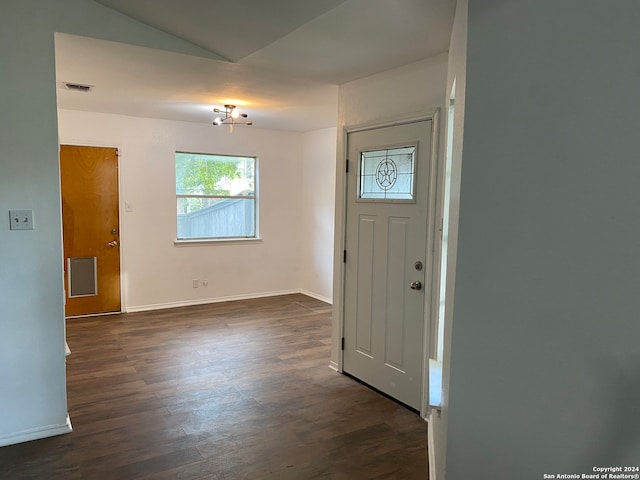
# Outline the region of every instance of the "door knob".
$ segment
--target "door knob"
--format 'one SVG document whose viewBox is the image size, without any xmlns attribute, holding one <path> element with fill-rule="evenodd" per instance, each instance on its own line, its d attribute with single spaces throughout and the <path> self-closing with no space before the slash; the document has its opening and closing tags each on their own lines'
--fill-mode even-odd
<svg viewBox="0 0 640 480">
<path fill-rule="evenodd" d="M 107 245 L 111 247 L 115 247 L 118 246 L 118 242 L 115 240 L 112 241 L 107 243 Z"/>
<path fill-rule="evenodd" d="M 421 282 L 419 281 L 414 281 L 410 283 L 410 288 L 414 290 L 421 290 L 422 286 Z"/>
</svg>

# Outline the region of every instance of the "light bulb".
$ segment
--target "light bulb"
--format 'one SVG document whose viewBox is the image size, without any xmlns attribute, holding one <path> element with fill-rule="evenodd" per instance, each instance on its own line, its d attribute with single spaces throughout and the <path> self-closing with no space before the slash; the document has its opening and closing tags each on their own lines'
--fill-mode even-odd
<svg viewBox="0 0 640 480">
<path fill-rule="evenodd" d="M 222 121 L 220 117 L 216 117 L 213 122 L 214 125 L 219 125 L 223 122 Z"/>
<path fill-rule="evenodd" d="M 231 117 L 235 119 L 237 119 L 240 115 L 240 114 L 237 109 L 238 108 L 233 108 L 231 112 Z"/>
</svg>

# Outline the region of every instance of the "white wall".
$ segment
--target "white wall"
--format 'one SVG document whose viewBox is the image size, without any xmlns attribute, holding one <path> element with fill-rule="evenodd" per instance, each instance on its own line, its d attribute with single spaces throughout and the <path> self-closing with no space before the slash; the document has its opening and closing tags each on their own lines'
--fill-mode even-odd
<svg viewBox="0 0 640 480">
<path fill-rule="evenodd" d="M 442 390 L 440 416 L 433 410 L 429 417 L 429 434 L 430 478 L 440 480 L 445 478 L 447 432 L 451 339 L 451 330 L 452 324 L 458 230 L 458 221 L 460 190 L 460 179 L 462 155 L 465 108 L 467 28 L 468 0 L 457 0 L 455 17 L 452 32 L 449 52 L 447 74 L 446 99 L 450 98 L 453 92 L 455 99 L 453 132 L 446 131 L 447 136 L 452 135 L 451 152 L 446 152 L 443 143 L 443 156 L 451 154 L 451 185 L 449 207 L 448 243 L 446 265 L 446 289 L 444 319 L 444 336 L 442 358 Z M 449 128 L 449 109 L 446 108 L 443 123 Z"/>
<path fill-rule="evenodd" d="M 640 2 L 628 0 L 609 2 L 594 0 L 487 0 L 469 3 L 467 84 L 454 317 L 453 323 L 448 426 L 447 479 L 492 478 L 540 479 L 545 474 L 589 474 L 597 466 L 637 466 L 640 455 L 640 348 L 640 294 L 640 164 L 638 157 L 640 45 Z"/>
<path fill-rule="evenodd" d="M 434 108 L 443 106 L 447 63 L 447 53 L 347 83 L 339 86 L 339 106 L 338 121 L 340 126 L 352 126 L 386 121 L 399 116 L 423 115 L 431 112 Z"/>
<path fill-rule="evenodd" d="M 124 304 L 129 311 L 158 307 L 295 291 L 301 291 L 331 302 L 333 234 L 336 129 L 332 128 L 303 134 L 238 127 L 231 134 L 227 128 L 214 128 L 208 125 L 65 110 L 59 110 L 60 142 L 83 145 L 116 146 L 121 149 L 120 165 L 123 273 L 125 279 Z M 259 160 L 260 243 L 207 245 L 191 247 L 173 245 L 175 234 L 174 151 L 191 151 L 256 156 Z M 209 286 L 193 290 L 192 279 L 207 280 Z M 125 212 L 124 202 L 133 205 L 133 212 Z"/>
<path fill-rule="evenodd" d="M 303 143 L 301 193 L 301 206 L 302 210 L 300 228 L 300 285 L 304 292 L 328 302 L 332 302 L 333 274 L 334 221 L 335 197 L 335 157 L 337 128 L 329 128 L 303 134 Z"/>
<path fill-rule="evenodd" d="M 125 287 L 123 295 L 127 311 L 227 299 L 300 291 L 300 249 L 302 205 L 300 201 L 302 189 L 302 133 L 263 130 L 253 127 L 236 127 L 231 134 L 228 128 L 202 124 L 63 110 L 58 113 L 61 143 L 120 147 L 121 220 L 121 251 L 123 256 Z M 256 243 L 227 243 L 193 246 L 176 246 L 175 151 L 182 151 L 254 156 L 258 157 L 259 234 L 263 241 Z M 192 279 L 207 280 L 208 287 L 192 288 Z M 125 212 L 125 201 L 133 206 L 133 212 Z"/>
<path fill-rule="evenodd" d="M 336 182 L 334 271 L 334 298 L 332 342 L 332 366 L 340 368 L 340 341 L 342 334 L 340 327 L 343 306 L 341 301 L 342 289 L 342 257 L 344 233 L 344 207 L 345 173 L 344 169 L 345 153 L 345 139 L 344 128 L 358 125 L 379 123 L 404 117 L 431 115 L 436 108 L 444 109 L 447 66 L 447 53 L 402 67 L 344 84 L 339 87 L 338 140 Z"/>
<path fill-rule="evenodd" d="M 66 412 L 61 228 L 54 60 L 54 32 L 60 31 L 187 53 L 206 55 L 203 50 L 132 20 L 96 3 L 82 0 L 3 0 L 0 18 L 0 63 L 3 73 L 0 78 L 0 218 L 6 218 L 0 224 L 0 379 L 3 388 L 0 397 L 0 445 L 31 439 L 67 431 Z M 34 211 L 35 231 L 8 231 L 8 209 L 30 209 Z"/>
</svg>

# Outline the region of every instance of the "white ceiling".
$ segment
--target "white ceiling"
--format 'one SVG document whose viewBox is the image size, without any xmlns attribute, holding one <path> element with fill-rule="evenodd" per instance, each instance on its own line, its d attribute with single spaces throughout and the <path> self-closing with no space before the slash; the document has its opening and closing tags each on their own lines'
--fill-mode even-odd
<svg viewBox="0 0 640 480">
<path fill-rule="evenodd" d="M 181 0 L 96 0 L 101 4 L 204 48 L 231 61 L 216 60 L 63 34 L 56 34 L 56 70 L 58 83 L 71 82 L 95 85 L 93 92 L 84 93 L 58 88 L 58 105 L 63 108 L 167 119 L 212 123 L 212 108 L 228 103 L 239 104 L 258 128 L 304 131 L 335 126 L 337 113 L 337 85 L 436 55 L 447 50 L 456 0 Z"/>
</svg>

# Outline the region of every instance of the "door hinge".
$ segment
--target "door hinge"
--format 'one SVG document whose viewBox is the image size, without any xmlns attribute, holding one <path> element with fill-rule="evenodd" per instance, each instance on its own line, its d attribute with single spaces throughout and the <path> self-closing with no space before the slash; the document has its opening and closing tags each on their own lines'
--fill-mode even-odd
<svg viewBox="0 0 640 480">
<path fill-rule="evenodd" d="M 346 263 L 347 255 L 347 251 L 345 250 L 343 250 L 343 263 Z"/>
<path fill-rule="evenodd" d="M 344 350 L 345 348 L 345 339 L 346 338 L 342 337 L 341 342 L 341 350 L 345 351 Z"/>
<path fill-rule="evenodd" d="M 346 159 L 346 167 L 345 172 L 348 173 L 349 171 L 349 161 L 350 160 Z"/>
</svg>

